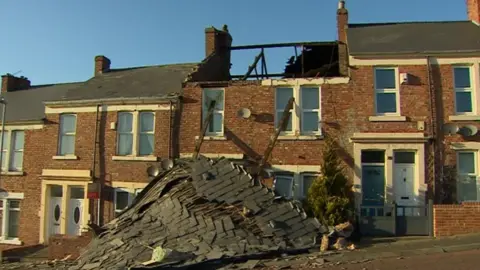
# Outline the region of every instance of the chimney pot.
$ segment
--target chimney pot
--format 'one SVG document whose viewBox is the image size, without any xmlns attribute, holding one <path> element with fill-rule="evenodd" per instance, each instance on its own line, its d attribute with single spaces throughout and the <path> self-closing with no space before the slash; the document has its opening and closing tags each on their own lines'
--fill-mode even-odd
<svg viewBox="0 0 480 270">
<path fill-rule="evenodd" d="M 101 55 L 97 55 L 99 56 L 95 56 L 95 64 L 94 75 L 96 76 L 104 73 L 109 71 L 111 62 L 110 59 L 105 56 Z"/>
</svg>

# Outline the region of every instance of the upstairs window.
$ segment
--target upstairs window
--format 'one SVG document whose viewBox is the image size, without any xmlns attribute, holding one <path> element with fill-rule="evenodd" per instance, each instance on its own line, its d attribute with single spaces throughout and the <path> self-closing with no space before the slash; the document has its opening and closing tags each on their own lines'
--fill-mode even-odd
<svg viewBox="0 0 480 270">
<path fill-rule="evenodd" d="M 22 171 L 23 166 L 24 136 L 24 131 L 13 131 L 11 134 L 12 138 L 11 139 L 11 150 L 10 163 L 9 167 L 10 171 Z"/>
<path fill-rule="evenodd" d="M 469 114 L 473 113 L 473 85 L 472 80 L 471 67 L 467 66 L 461 67 L 454 67 L 454 81 L 455 103 L 455 110 L 456 114 Z"/>
<path fill-rule="evenodd" d="M 117 133 L 117 155 L 122 156 L 148 156 L 153 155 L 154 151 L 155 116 L 153 112 L 145 111 L 139 112 L 118 112 Z"/>
<path fill-rule="evenodd" d="M 59 140 L 58 152 L 59 156 L 74 155 L 75 149 L 76 122 L 76 114 L 62 114 L 60 117 Z"/>
<path fill-rule="evenodd" d="M 203 89 L 202 116 L 202 126 L 208 114 L 208 110 L 210 105 L 212 101 L 216 101 L 215 105 L 212 118 L 208 126 L 207 130 L 206 135 L 217 136 L 223 136 L 224 132 L 224 89 Z"/>
<path fill-rule="evenodd" d="M 23 170 L 23 166 L 24 136 L 24 131 L 14 130 L 15 131 L 5 132 L 3 138 L 3 145 L 1 161 L 1 171 L 20 172 Z M 0 131 L 0 136 L 2 134 Z"/>
<path fill-rule="evenodd" d="M 296 86 L 297 87 L 280 87 L 276 89 L 275 96 L 275 126 L 278 128 L 286 106 L 291 97 L 295 97 L 295 103 L 291 110 L 290 108 L 288 121 L 286 128 L 282 133 L 286 135 L 295 135 L 299 133 L 301 135 L 321 135 L 321 128 L 320 124 L 321 114 L 321 107 L 320 88 L 317 86 L 304 86 L 300 87 Z"/>
<path fill-rule="evenodd" d="M 320 102 L 319 87 L 305 87 L 301 89 L 301 112 L 302 110 L 301 119 L 301 132 L 304 134 L 314 133 L 315 134 L 319 132 L 320 108 Z"/>
<path fill-rule="evenodd" d="M 275 120 L 275 125 L 278 129 L 279 127 L 280 121 L 282 117 L 283 113 L 288 102 L 291 97 L 294 97 L 294 89 L 292 88 L 277 88 L 276 91 L 276 96 L 275 109 L 276 113 Z M 283 131 L 286 133 L 292 133 L 293 131 L 292 116 L 294 111 L 293 107 L 289 112 L 288 123 L 285 130 Z"/>
<path fill-rule="evenodd" d="M 375 83 L 374 81 L 375 93 L 375 106 L 377 115 L 394 115 L 399 114 L 400 109 L 399 100 L 399 88 L 397 83 L 398 71 L 396 68 L 375 68 L 374 71 Z"/>
</svg>

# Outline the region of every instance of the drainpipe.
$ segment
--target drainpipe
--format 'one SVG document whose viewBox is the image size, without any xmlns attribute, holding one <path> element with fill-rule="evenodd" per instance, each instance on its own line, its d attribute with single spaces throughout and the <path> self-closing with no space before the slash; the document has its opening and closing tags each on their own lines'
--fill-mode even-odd
<svg viewBox="0 0 480 270">
<path fill-rule="evenodd" d="M 96 152 L 97 147 L 98 123 L 99 122 L 98 118 L 99 114 L 100 104 L 97 104 L 96 113 L 96 120 L 95 124 L 94 141 L 93 155 L 92 172 L 92 177 L 94 181 L 95 183 L 96 181 L 96 161 L 97 157 Z M 98 195 L 99 197 L 97 201 L 97 225 L 101 226 L 100 225 L 101 210 L 100 212 L 101 205 L 101 201 L 102 197 L 101 190 L 101 184 L 99 180 L 98 183 Z"/>
<path fill-rule="evenodd" d="M 434 111 L 436 108 L 436 104 L 434 104 L 435 93 L 435 89 L 432 89 L 433 85 L 432 83 L 431 66 L 430 56 L 426 56 L 428 81 L 430 110 L 431 116 L 430 123 L 431 127 L 432 149 L 433 166 L 432 171 L 432 180 L 433 198 L 435 202 L 436 196 L 436 168 L 437 162 L 436 147 L 437 139 L 436 132 L 437 126 L 435 125 L 436 117 Z"/>
<path fill-rule="evenodd" d="M 1 168 L 1 163 L 3 163 L 3 153 L 5 129 L 5 121 L 6 109 L 7 103 L 4 97 L 1 97 L 0 99 L 0 103 L 1 103 L 3 107 L 2 118 L 1 136 L 0 141 L 1 139 L 0 146 L 0 175 L 3 168 Z M 7 163 L 6 166 L 8 165 Z"/>
</svg>

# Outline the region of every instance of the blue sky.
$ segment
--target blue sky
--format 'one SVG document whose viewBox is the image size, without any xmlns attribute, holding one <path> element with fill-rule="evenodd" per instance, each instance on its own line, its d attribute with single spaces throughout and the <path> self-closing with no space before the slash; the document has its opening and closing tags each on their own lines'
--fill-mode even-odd
<svg viewBox="0 0 480 270">
<path fill-rule="evenodd" d="M 38 84 L 86 80 L 93 75 L 94 55 L 104 54 L 112 60 L 112 68 L 201 61 L 204 56 L 204 28 L 213 25 L 220 29 L 223 24 L 227 24 L 235 45 L 305 41 L 330 41 L 336 39 L 336 14 L 337 0 L 188 0 L 82 0 L 78 1 L 68 0 L 1 0 L 0 5 L 0 74 L 11 73 L 28 77 L 34 84 Z M 351 23 L 399 21 L 467 20 L 465 0 L 346 0 Z M 280 52 L 266 52 L 269 72 L 280 71 L 293 49 Z M 239 54 L 234 51 L 232 73 L 243 74 L 257 52 Z"/>
</svg>

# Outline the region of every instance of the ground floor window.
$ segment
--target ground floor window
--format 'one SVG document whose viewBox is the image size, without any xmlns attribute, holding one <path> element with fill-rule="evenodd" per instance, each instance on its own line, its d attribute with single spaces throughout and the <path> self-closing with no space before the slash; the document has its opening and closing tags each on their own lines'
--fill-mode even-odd
<svg viewBox="0 0 480 270">
<path fill-rule="evenodd" d="M 1 240 L 9 240 L 18 239 L 19 229 L 20 202 L 20 200 L 16 199 L 0 199 L 0 224 L 1 222 L 0 230 Z"/>
<path fill-rule="evenodd" d="M 114 202 L 115 216 L 117 216 L 123 211 L 129 207 L 132 204 L 133 200 L 143 189 L 139 188 L 133 188 L 131 189 L 118 187 L 120 188 L 115 188 L 115 195 Z"/>
<path fill-rule="evenodd" d="M 457 154 L 457 199 L 459 202 L 470 201 L 479 201 L 479 187 L 477 179 L 478 178 L 477 157 L 478 152 L 474 151 L 458 151 Z"/>
<path fill-rule="evenodd" d="M 286 198 L 303 199 L 307 198 L 309 188 L 318 176 L 318 174 L 314 172 L 287 172 L 283 171 L 281 172 L 276 172 L 275 175 L 274 189 L 277 194 Z"/>
</svg>

